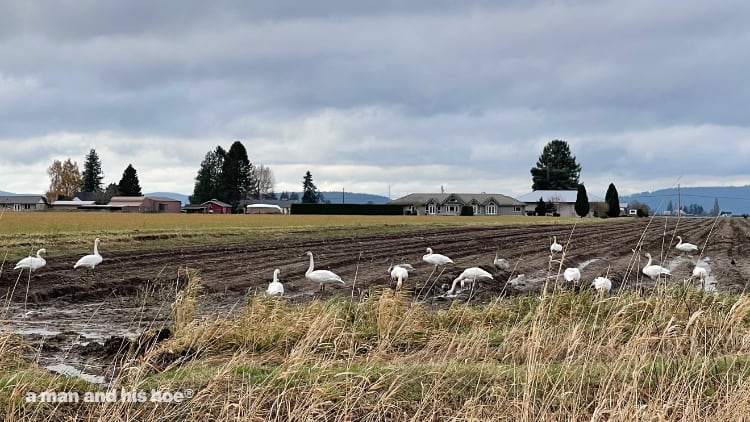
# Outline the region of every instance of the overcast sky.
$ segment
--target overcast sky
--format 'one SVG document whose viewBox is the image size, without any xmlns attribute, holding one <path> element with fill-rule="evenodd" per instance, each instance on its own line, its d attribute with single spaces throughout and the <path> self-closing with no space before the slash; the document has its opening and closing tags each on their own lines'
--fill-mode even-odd
<svg viewBox="0 0 750 422">
<path fill-rule="evenodd" d="M 72 158 L 82 167 L 86 153 L 93 147 L 102 159 L 105 184 L 118 182 L 129 162 L 136 168 L 144 192 L 167 191 L 192 194 L 195 176 L 205 154 L 219 145 L 226 149 L 237 139 L 247 148 L 251 162 L 271 167 L 276 177 L 276 192 L 300 190 L 305 170 L 310 170 L 319 189 L 390 195 L 394 198 L 415 192 L 487 192 L 520 196 L 531 191 L 530 172 L 546 143 L 556 138 L 567 141 L 582 168 L 581 177 L 589 192 L 602 196 L 612 181 L 621 195 L 676 186 L 743 185 L 750 184 L 750 24 L 750 1 L 574 1 L 332 0 L 304 1 L 104 0 L 0 1 L 0 190 L 22 193 L 44 193 L 50 183 L 46 170 L 54 159 Z"/>
</svg>

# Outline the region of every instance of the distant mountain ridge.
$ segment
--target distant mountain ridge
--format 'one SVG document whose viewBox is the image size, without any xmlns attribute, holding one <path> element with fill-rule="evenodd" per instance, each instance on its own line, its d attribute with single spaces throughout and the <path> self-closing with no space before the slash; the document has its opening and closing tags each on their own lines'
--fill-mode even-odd
<svg viewBox="0 0 750 422">
<path fill-rule="evenodd" d="M 661 189 L 651 192 L 643 192 L 626 196 L 620 195 L 620 202 L 630 202 L 637 201 L 648 205 L 652 211 L 660 214 L 667 209 L 671 200 L 674 209 L 678 209 L 678 204 L 688 206 L 695 204 L 701 206 L 707 212 L 712 211 L 716 198 L 718 200 L 721 211 L 730 211 L 733 215 L 750 214 L 750 185 L 743 186 L 690 187 Z"/>
<path fill-rule="evenodd" d="M 336 191 L 327 191 L 321 192 L 323 195 L 325 200 L 333 204 L 339 203 L 356 204 L 366 204 L 370 203 L 375 204 L 386 204 L 390 199 L 385 196 L 371 194 Z M 302 192 L 298 193 L 299 194 L 302 198 Z"/>
</svg>

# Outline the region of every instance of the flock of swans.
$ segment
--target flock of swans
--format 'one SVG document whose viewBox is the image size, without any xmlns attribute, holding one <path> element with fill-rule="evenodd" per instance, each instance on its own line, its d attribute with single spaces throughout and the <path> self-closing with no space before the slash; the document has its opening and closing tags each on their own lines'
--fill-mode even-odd
<svg viewBox="0 0 750 422">
<path fill-rule="evenodd" d="M 477 266 L 467 268 L 457 277 L 453 281 L 450 288 L 443 296 L 452 297 L 465 288 L 466 284 L 470 284 L 480 280 L 485 281 L 494 280 L 493 274 Z M 305 274 L 306 279 L 319 285 L 320 291 L 324 291 L 326 284 L 336 284 L 345 285 L 343 279 L 332 271 L 320 269 L 316 270 L 312 251 L 308 251 L 301 256 L 309 256 L 309 266 Z M 46 265 L 46 259 L 41 255 L 46 255 L 46 249 L 41 247 L 34 256 L 30 256 L 22 259 L 15 265 L 14 270 L 28 270 L 33 273 Z M 391 278 L 396 283 L 395 290 L 400 290 L 409 277 L 409 272 L 416 270 L 411 264 L 395 264 L 391 263 L 387 270 Z M 93 254 L 83 256 L 74 264 L 73 269 L 82 268 L 93 271 L 103 260 L 98 250 L 100 239 L 96 238 L 94 242 L 94 249 Z M 433 272 L 442 266 L 450 265 L 454 263 L 452 259 L 445 255 L 435 253 L 431 247 L 427 247 L 422 259 L 426 263 L 434 266 Z M 661 276 L 671 276 L 670 270 L 654 263 L 650 253 L 643 254 L 648 260 L 641 273 L 654 280 Z M 268 295 L 281 296 L 285 294 L 283 284 L 279 281 L 280 269 L 273 270 L 273 278 L 266 291 Z M 601 293 L 608 293 L 612 287 L 612 281 L 605 277 L 597 276 L 590 285 Z M 565 269 L 562 274 L 565 281 L 577 286 L 581 279 L 581 271 L 577 268 L 571 267 Z M 674 247 L 683 253 L 691 254 L 698 251 L 698 247 L 694 244 L 683 242 L 682 236 L 675 236 L 679 241 Z M 498 271 L 509 272 L 511 267 L 510 262 L 502 257 L 496 252 L 493 262 L 493 267 Z M 705 267 L 697 265 L 693 268 L 692 276 L 703 281 L 708 277 L 708 271 Z M 554 235 L 549 249 L 552 256 L 563 251 L 563 247 Z M 524 274 L 518 274 L 516 281 L 524 280 Z"/>
<path fill-rule="evenodd" d="M 443 297 L 453 297 L 464 289 L 467 285 L 480 280 L 485 281 L 495 280 L 493 274 L 478 266 L 466 268 L 456 277 Z M 303 254 L 309 256 L 309 266 L 305 276 L 308 280 L 318 283 L 322 292 L 325 284 L 345 284 L 341 277 L 331 271 L 314 269 L 314 260 L 312 252 L 308 251 Z M 416 269 L 409 263 L 393 264 L 392 261 L 387 271 L 395 285 L 395 290 L 401 290 L 404 283 L 408 280 L 410 272 Z M 671 270 L 655 263 L 650 253 L 643 254 L 648 260 L 642 270 L 643 274 L 653 280 L 657 279 L 662 276 L 671 276 Z M 428 246 L 421 260 L 434 267 L 434 273 L 439 267 L 454 264 L 453 260 L 447 256 L 435 252 Z M 598 276 L 592 280 L 591 287 L 602 295 L 610 292 L 612 288 L 612 282 L 608 277 Z M 284 294 L 284 288 L 278 277 L 281 271 L 277 268 L 273 273 L 273 279 L 267 288 L 267 294 L 280 296 Z M 577 286 L 581 280 L 581 272 L 579 268 L 569 267 L 564 270 L 562 274 L 564 280 L 571 285 Z M 497 251 L 492 263 L 495 270 L 508 273 L 512 267 L 508 259 L 500 258 Z M 691 254 L 699 250 L 697 246 L 683 241 L 682 237 L 677 236 L 679 243 L 674 247 L 684 253 Z M 708 272 L 705 267 L 696 265 L 692 273 L 693 277 L 703 280 L 707 278 Z M 551 257 L 563 252 L 563 247 L 554 235 L 550 248 Z M 525 278 L 524 274 L 519 274 L 514 281 L 521 282 Z"/>
<path fill-rule="evenodd" d="M 14 270 L 29 270 L 29 272 L 33 272 L 45 266 L 47 262 L 42 256 L 47 252 L 45 248 L 42 248 L 37 251 L 36 256 L 30 256 L 22 259 L 15 265 Z M 73 266 L 74 269 L 81 268 L 85 268 L 93 272 L 96 266 L 104 260 L 98 251 L 98 246 L 100 242 L 99 238 L 94 239 L 94 249 L 93 254 L 86 255 L 80 258 Z"/>
</svg>

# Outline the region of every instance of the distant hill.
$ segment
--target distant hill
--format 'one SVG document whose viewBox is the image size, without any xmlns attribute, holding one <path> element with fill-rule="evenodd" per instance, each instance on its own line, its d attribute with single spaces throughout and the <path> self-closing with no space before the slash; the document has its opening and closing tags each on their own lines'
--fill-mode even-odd
<svg viewBox="0 0 750 422">
<path fill-rule="evenodd" d="M 366 204 L 370 203 L 375 204 L 384 204 L 388 202 L 389 198 L 385 196 L 362 193 L 356 193 L 336 191 L 329 191 L 325 192 L 321 192 L 326 200 L 333 204 L 337 203 L 358 204 Z M 300 198 L 302 197 L 302 193 L 300 192 Z"/>
<path fill-rule="evenodd" d="M 662 189 L 651 192 L 646 192 L 620 197 L 620 202 L 629 202 L 636 201 L 647 204 L 653 211 L 661 213 L 666 210 L 671 200 L 674 209 L 678 208 L 678 194 L 680 204 L 688 206 L 695 204 L 701 206 L 707 213 L 714 208 L 714 200 L 718 199 L 721 210 L 731 212 L 735 215 L 750 214 L 750 185 L 743 186 L 721 187 L 681 187 L 678 192 L 677 188 Z"/>
<path fill-rule="evenodd" d="M 10 192 L 0 191 L 0 195 L 4 195 L 2 196 L 9 195 L 14 195 L 14 194 Z"/>
<path fill-rule="evenodd" d="M 154 192 L 150 193 L 145 193 L 144 196 L 150 196 L 163 197 L 175 199 L 180 200 L 183 205 L 185 205 L 189 203 L 188 195 L 170 192 Z"/>
<path fill-rule="evenodd" d="M 385 196 L 362 193 L 345 192 L 337 191 L 323 191 L 319 193 L 323 195 L 325 201 L 328 201 L 333 204 L 347 203 L 348 204 L 366 204 L 370 203 L 375 204 L 386 204 L 389 200 L 389 198 Z M 303 192 L 295 192 L 301 200 Z M 282 192 L 276 192 L 277 198 Z"/>
</svg>

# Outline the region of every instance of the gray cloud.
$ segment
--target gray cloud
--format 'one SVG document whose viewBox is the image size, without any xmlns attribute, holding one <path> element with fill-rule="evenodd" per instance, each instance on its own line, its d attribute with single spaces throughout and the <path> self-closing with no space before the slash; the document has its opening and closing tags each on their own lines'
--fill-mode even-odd
<svg viewBox="0 0 750 422">
<path fill-rule="evenodd" d="M 583 167 L 582 177 L 591 191 L 601 195 L 610 181 L 622 192 L 656 189 L 681 177 L 685 183 L 747 184 L 748 92 L 744 80 L 749 59 L 743 53 L 750 46 L 749 5 L 735 0 L 716 5 L 698 1 L 634 2 L 546 1 L 531 2 L 375 1 L 270 2 L 131 1 L 78 1 L 68 2 L 0 2 L 0 148 L 0 190 L 39 191 L 47 187 L 45 169 L 53 159 L 81 159 L 91 147 L 102 153 L 107 178 L 118 179 L 127 164 L 133 162 L 146 189 L 191 192 L 194 175 L 206 151 L 242 139 L 254 161 L 273 166 L 279 190 L 298 188 L 305 170 L 310 169 L 321 186 L 347 185 L 355 191 L 391 187 L 399 194 L 449 185 L 449 189 L 522 193 L 530 188 L 529 172 L 545 143 L 552 139 L 567 139 Z M 706 165 L 705 157 L 716 156 L 731 148 L 720 166 Z"/>
</svg>

